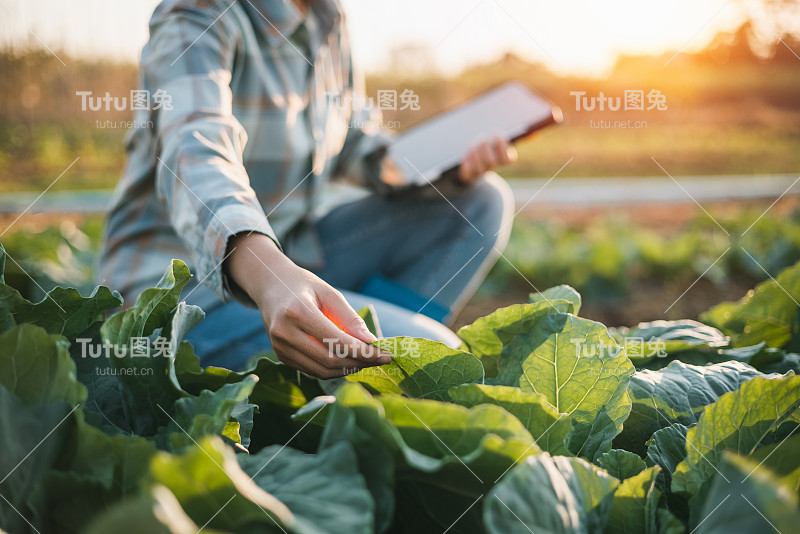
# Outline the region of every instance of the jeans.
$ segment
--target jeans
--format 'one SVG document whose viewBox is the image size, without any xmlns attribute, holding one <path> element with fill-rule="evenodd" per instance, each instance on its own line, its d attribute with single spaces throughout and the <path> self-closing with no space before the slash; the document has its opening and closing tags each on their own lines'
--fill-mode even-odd
<svg viewBox="0 0 800 534">
<path fill-rule="evenodd" d="M 404 192 L 390 197 L 371 196 L 336 208 L 314 223 L 324 252 L 324 266 L 311 270 L 321 278 L 341 291 L 355 310 L 372 303 L 385 337 L 407 335 L 438 340 L 453 346 L 460 345 L 457 337 L 442 324 L 424 315 L 434 316 L 445 322 L 456 315 L 481 283 L 507 242 L 513 215 L 513 197 L 508 184 L 494 173 L 488 173 L 470 187 L 427 188 Z M 195 284 L 187 286 L 187 303 L 200 305 L 206 312 L 206 320 L 186 337 L 193 345 L 204 366 L 214 365 L 236 370 L 244 367 L 254 354 L 269 350 L 270 343 L 259 311 L 235 302 L 224 303 L 209 289 Z"/>
</svg>

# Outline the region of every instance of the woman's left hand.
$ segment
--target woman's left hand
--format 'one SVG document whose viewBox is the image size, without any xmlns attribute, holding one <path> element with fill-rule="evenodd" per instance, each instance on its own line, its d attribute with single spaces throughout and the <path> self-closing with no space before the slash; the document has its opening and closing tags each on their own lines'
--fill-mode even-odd
<svg viewBox="0 0 800 534">
<path fill-rule="evenodd" d="M 459 167 L 459 180 L 461 183 L 468 184 L 472 183 L 485 173 L 499 166 L 515 162 L 517 158 L 517 154 L 516 149 L 501 137 L 497 136 L 490 140 L 484 141 L 474 146 L 470 149 Z"/>
</svg>

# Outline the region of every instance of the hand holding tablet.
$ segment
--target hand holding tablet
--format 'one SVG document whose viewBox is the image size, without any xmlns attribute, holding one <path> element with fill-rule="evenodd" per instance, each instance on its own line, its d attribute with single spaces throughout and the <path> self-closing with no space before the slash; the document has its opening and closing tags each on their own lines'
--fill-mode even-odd
<svg viewBox="0 0 800 534">
<path fill-rule="evenodd" d="M 456 169 L 463 162 L 467 165 L 479 165 L 481 158 L 491 154 L 482 154 L 487 148 L 474 149 L 481 143 L 498 136 L 508 143 L 513 143 L 548 125 L 562 122 L 561 110 L 543 97 L 519 82 L 509 82 L 489 91 L 462 105 L 447 111 L 399 135 L 389 149 L 388 156 L 409 184 L 420 185 L 437 180 L 446 172 Z"/>
</svg>

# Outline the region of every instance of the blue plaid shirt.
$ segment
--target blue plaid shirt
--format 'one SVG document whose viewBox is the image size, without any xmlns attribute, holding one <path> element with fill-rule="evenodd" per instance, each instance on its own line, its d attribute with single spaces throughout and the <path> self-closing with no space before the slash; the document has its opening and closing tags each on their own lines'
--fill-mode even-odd
<svg viewBox="0 0 800 534">
<path fill-rule="evenodd" d="M 374 126 L 380 122 L 374 111 L 356 105 L 364 100 L 363 80 L 353 69 L 343 14 L 337 0 L 312 1 L 306 15 L 289 0 L 165 0 L 156 9 L 150 23 L 150 38 L 141 57 L 140 89 L 168 96 L 166 102 L 137 112 L 127 142 L 128 161 L 109 212 L 103 251 L 98 268 L 100 282 L 121 291 L 128 303 L 145 288 L 155 285 L 173 257 L 185 260 L 199 279 L 225 301 L 231 297 L 253 304 L 223 277 L 222 266 L 230 236 L 247 230 L 263 233 L 279 243 L 286 238 L 312 244 L 300 247 L 310 265 L 319 260 L 313 241 L 303 237 L 303 222 L 335 206 L 334 184 L 342 181 L 380 191 L 378 167 L 370 155 L 382 152 L 390 141 Z"/>
</svg>

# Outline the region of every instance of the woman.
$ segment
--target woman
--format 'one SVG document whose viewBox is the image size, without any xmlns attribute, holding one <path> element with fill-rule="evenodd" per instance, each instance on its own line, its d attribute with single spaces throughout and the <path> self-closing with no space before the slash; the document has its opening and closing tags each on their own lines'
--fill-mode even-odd
<svg viewBox="0 0 800 534">
<path fill-rule="evenodd" d="M 408 307 L 407 321 L 395 320 L 387 333 L 437 336 L 434 328 L 417 325 L 416 310 L 446 322 L 470 297 L 506 242 L 511 206 L 509 187 L 488 169 L 509 161 L 513 153 L 502 139 L 481 143 L 461 162 L 457 185 L 448 188 L 406 188 L 385 154 L 391 138 L 373 127 L 376 112 L 356 105 L 364 101 L 363 84 L 353 68 L 343 14 L 337 0 L 291 1 L 271 0 L 166 0 L 157 7 L 150 24 L 150 40 L 142 52 L 140 89 L 161 97 L 150 109 L 139 111 L 128 141 L 128 161 L 110 211 L 100 268 L 101 282 L 121 290 L 129 305 L 142 290 L 155 284 L 173 257 L 185 260 L 196 276 L 184 292 L 187 302 L 201 306 L 208 314 L 203 324 L 188 336 L 203 363 L 237 369 L 271 344 L 281 361 L 315 377 L 333 378 L 353 369 L 386 363 L 388 355 L 375 355 L 368 344 L 374 339 L 338 287 L 358 306 L 367 294 Z M 399 309 L 372 299 L 396 319 Z M 353 184 L 346 195 L 335 194 L 341 183 Z"/>
</svg>

